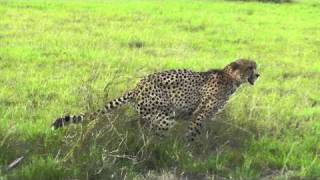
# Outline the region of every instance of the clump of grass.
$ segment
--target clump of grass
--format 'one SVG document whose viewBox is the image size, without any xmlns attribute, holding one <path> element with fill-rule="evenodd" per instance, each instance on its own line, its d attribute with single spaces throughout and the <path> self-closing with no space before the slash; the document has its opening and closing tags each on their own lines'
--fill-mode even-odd
<svg viewBox="0 0 320 180">
<path fill-rule="evenodd" d="M 134 41 L 130 41 L 128 44 L 130 48 L 139 48 L 137 49 L 142 48 L 145 46 L 145 42 L 138 40 L 132 40 Z"/>
<path fill-rule="evenodd" d="M 228 175 L 228 168 L 233 168 L 234 164 L 242 164 L 246 162 L 241 153 L 233 150 L 244 146 L 254 136 L 252 130 L 244 130 L 225 122 L 221 122 L 221 120 L 232 121 L 232 117 L 225 112 L 218 116 L 222 118 L 216 122 L 207 122 L 208 131 L 203 133 L 199 140 L 189 147 L 184 138 L 187 123 L 178 123 L 176 129 L 171 132 L 171 136 L 164 138 L 154 136 L 135 115 L 125 107 L 106 116 L 96 117 L 87 120 L 83 125 L 73 126 L 72 125 L 67 128 L 52 132 L 50 140 L 46 145 L 46 150 L 42 148 L 44 141 L 40 139 L 36 140 L 28 140 L 31 142 L 30 147 L 40 145 L 40 148 L 35 148 L 26 153 L 27 159 L 20 167 L 8 175 L 12 178 L 21 179 L 39 178 L 47 176 L 50 179 L 56 179 L 68 177 L 72 178 L 87 177 L 98 179 L 113 178 L 117 179 L 141 177 L 151 172 L 158 174 L 165 172 L 170 172 L 175 169 L 173 176 L 180 177 L 181 173 L 185 177 L 189 178 L 194 177 L 205 177 L 211 174 L 223 177 Z M 238 174 L 244 177 L 260 176 L 258 172 L 250 166 L 238 169 Z M 41 154 L 44 150 L 49 152 L 39 156 L 32 157 L 33 154 Z M 44 169 L 40 174 L 35 173 L 40 169 Z M 56 141 L 52 141 L 53 137 L 57 138 Z M 45 154 L 50 154 L 48 159 Z"/>
<path fill-rule="evenodd" d="M 56 180 L 65 179 L 69 176 L 71 175 L 71 171 L 64 167 L 56 160 L 51 157 L 46 157 L 48 158 L 33 158 L 29 164 L 24 166 L 20 169 L 18 171 L 14 171 L 13 173 L 8 176 L 8 179 L 15 179 L 17 180 L 21 179 L 28 180 L 41 179 Z"/>
</svg>

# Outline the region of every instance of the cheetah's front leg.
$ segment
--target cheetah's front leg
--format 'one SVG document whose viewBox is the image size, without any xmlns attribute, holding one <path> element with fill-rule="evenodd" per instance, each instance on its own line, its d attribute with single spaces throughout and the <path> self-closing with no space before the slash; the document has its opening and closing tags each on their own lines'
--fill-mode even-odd
<svg viewBox="0 0 320 180">
<path fill-rule="evenodd" d="M 147 121 L 149 121 L 151 129 L 155 134 L 162 137 L 167 135 L 167 132 L 174 126 L 175 122 L 174 118 L 174 114 L 173 112 L 163 111 L 157 111 L 157 112 L 147 115 L 148 117 Z"/>
<path fill-rule="evenodd" d="M 202 124 L 203 119 L 205 119 L 208 115 L 209 114 L 205 112 L 201 112 L 203 113 L 199 113 L 196 117 L 195 115 L 196 118 L 192 119 L 192 121 L 190 125 L 189 126 L 187 135 L 187 139 L 189 142 L 194 141 L 197 136 L 201 134 L 201 130 L 203 125 Z"/>
<path fill-rule="evenodd" d="M 198 107 L 196 111 L 195 111 L 193 115 L 195 117 L 193 118 L 188 130 L 187 137 L 187 139 L 190 143 L 190 141 L 194 141 L 197 136 L 201 134 L 202 124 L 203 121 L 213 116 L 218 112 L 219 108 L 223 106 L 223 101 L 219 101 L 218 99 L 212 98 L 209 100 L 203 101 Z"/>
</svg>

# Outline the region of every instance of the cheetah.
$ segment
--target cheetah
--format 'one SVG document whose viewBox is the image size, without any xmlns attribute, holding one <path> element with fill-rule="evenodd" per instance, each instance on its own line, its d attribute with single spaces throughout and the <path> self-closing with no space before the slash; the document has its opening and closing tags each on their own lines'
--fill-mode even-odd
<svg viewBox="0 0 320 180">
<path fill-rule="evenodd" d="M 221 69 L 215 70 L 209 70 L 205 72 L 196 72 L 184 69 L 172 70 L 151 74 L 143 78 L 134 89 L 128 92 L 121 97 L 109 102 L 101 109 L 91 114 L 106 114 L 112 109 L 128 103 L 132 104 L 139 115 L 144 121 L 149 123 L 153 132 L 161 135 L 165 133 L 175 125 L 175 118 L 181 115 L 186 115 L 190 117 L 191 121 L 186 135 L 188 141 L 193 141 L 201 133 L 202 125 L 204 120 L 212 118 L 219 110 L 223 109 L 229 98 L 242 84 L 247 83 L 253 85 L 260 75 L 257 70 L 257 65 L 253 60 L 243 59 L 238 59 Z M 56 119 L 52 125 L 54 130 L 70 123 L 78 123 L 83 121 L 88 114 L 82 114 L 78 115 L 69 115 Z"/>
</svg>

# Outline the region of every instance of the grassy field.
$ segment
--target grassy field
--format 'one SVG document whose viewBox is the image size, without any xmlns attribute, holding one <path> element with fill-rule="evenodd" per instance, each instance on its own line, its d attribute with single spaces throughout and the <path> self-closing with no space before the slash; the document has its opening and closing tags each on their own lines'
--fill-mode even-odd
<svg viewBox="0 0 320 180">
<path fill-rule="evenodd" d="M 0 0 L 0 179 L 173 179 L 177 178 L 202 179 L 320 179 L 320 173 L 320 19 L 320 1 L 302 0 L 283 4 L 231 1 L 188 1 L 184 0 L 166 1 L 109 1 L 89 0 L 85 1 L 39 0 L 22 1 L 16 0 Z M 74 114 L 85 111 L 94 111 L 103 105 L 106 101 L 121 95 L 127 90 L 134 87 L 136 82 L 143 76 L 153 72 L 176 68 L 187 68 L 202 72 L 211 68 L 221 68 L 231 61 L 240 57 L 256 59 L 262 76 L 254 87 L 244 86 L 232 98 L 224 111 L 217 116 L 216 121 L 207 122 L 205 132 L 195 144 L 188 146 L 183 140 L 184 124 L 180 123 L 172 137 L 161 139 L 151 136 L 149 132 L 139 128 L 136 115 L 130 106 L 124 107 L 105 117 L 101 117 L 78 126 L 71 126 L 62 130 L 51 131 L 50 126 L 54 119 L 67 113 Z M 8 170 L 7 166 L 13 161 L 21 156 L 25 157 L 15 168 Z"/>
</svg>

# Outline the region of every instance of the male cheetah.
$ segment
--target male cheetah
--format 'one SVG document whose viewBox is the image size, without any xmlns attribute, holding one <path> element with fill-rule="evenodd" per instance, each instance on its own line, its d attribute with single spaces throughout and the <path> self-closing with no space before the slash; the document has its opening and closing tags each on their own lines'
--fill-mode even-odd
<svg viewBox="0 0 320 180">
<path fill-rule="evenodd" d="M 242 84 L 248 82 L 253 85 L 257 78 L 260 76 L 256 69 L 256 64 L 253 60 L 240 59 L 231 63 L 221 70 L 211 70 L 204 72 L 196 72 L 189 70 L 172 70 L 151 74 L 143 78 L 134 89 L 123 96 L 107 103 L 103 108 L 92 114 L 102 114 L 106 113 L 111 109 L 127 103 L 132 103 L 143 120 L 150 123 L 152 129 L 158 134 L 162 134 L 170 129 L 174 124 L 174 118 L 181 115 L 190 115 L 192 119 L 187 134 L 188 141 L 193 141 L 197 135 L 199 135 L 203 120 L 213 117 L 224 106 L 229 98 L 237 89 Z M 82 121 L 86 115 L 82 114 L 81 115 L 65 116 L 56 120 L 52 125 L 54 129 L 61 127 L 69 123 L 77 123 Z"/>
</svg>

